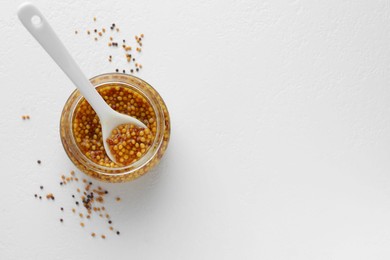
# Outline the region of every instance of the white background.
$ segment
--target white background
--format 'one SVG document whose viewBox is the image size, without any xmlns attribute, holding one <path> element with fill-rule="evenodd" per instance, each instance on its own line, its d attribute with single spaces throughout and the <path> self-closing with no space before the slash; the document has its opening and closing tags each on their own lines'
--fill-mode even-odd
<svg viewBox="0 0 390 260">
<path fill-rule="evenodd" d="M 140 61 L 145 66 L 139 76 L 152 84 L 165 99 L 172 117 L 172 134 L 169 148 L 163 160 L 155 171 L 136 181 L 124 184 L 101 184 L 112 192 L 107 206 L 116 225 L 123 233 L 119 236 L 110 235 L 106 223 L 88 223 L 84 231 L 78 224 L 78 220 L 68 212 L 61 214 L 59 206 L 72 207 L 71 189 L 59 189 L 59 175 L 75 169 L 63 150 L 59 137 L 59 117 L 65 101 L 74 88 L 71 83 L 17 20 L 16 9 L 20 1 L 1 1 L 0 5 L 0 77 L 2 85 L 0 99 L 1 158 L 0 209 L 0 259 L 282 259 L 390 259 L 390 253 L 390 46 L 390 5 L 388 1 L 323 1 L 307 0 L 285 1 L 256 0 L 218 1 L 124 1 L 55 1 L 43 0 L 35 1 L 88 76 L 111 72 L 125 64 L 106 45 L 106 41 L 93 42 L 85 33 L 86 29 L 94 29 L 93 16 L 98 18 L 97 25 L 108 27 L 114 21 L 128 40 L 138 33 L 145 33 L 144 48 Z M 55 193 L 57 202 L 38 201 L 33 198 L 41 184 Z M 107 230 L 107 240 L 90 237 L 88 229 Z M 122 196 L 122 204 L 112 200 L 114 195 Z M 28 122 L 21 120 L 23 113 L 32 117 Z M 115 59 L 110 65 L 106 59 L 111 53 Z M 62 214 L 65 220 L 63 224 L 58 221 Z M 36 159 L 42 159 L 42 165 L 37 165 Z"/>
</svg>

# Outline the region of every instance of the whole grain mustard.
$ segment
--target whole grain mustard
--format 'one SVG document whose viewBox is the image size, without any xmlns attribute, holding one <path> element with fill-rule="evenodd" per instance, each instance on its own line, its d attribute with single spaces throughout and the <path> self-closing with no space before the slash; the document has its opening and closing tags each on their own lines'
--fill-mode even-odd
<svg viewBox="0 0 390 260">
<path fill-rule="evenodd" d="M 113 130 L 110 137 L 106 140 L 103 140 L 100 122 L 96 113 L 84 98 L 80 101 L 75 111 L 73 123 L 73 133 L 78 146 L 84 155 L 94 162 L 100 165 L 110 167 L 117 167 L 123 165 L 128 165 L 137 161 L 146 153 L 152 144 L 157 131 L 156 124 L 156 117 L 153 108 L 145 96 L 135 90 L 117 85 L 109 85 L 98 88 L 99 93 L 111 108 L 119 112 L 133 117 L 144 123 L 147 127 L 146 129 L 131 125 L 121 125 Z M 108 143 L 111 153 L 115 158 L 117 163 L 111 161 L 105 152 L 103 142 L 105 141 Z"/>
</svg>

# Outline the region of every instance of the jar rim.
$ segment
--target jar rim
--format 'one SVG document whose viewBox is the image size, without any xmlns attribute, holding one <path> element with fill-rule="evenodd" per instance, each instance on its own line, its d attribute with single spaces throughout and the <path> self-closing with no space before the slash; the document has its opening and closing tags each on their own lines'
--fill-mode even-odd
<svg viewBox="0 0 390 260">
<path fill-rule="evenodd" d="M 77 89 L 72 92 L 65 104 L 66 104 L 70 103 L 70 111 L 68 117 L 64 119 L 71 122 L 68 126 L 70 135 L 70 141 L 73 148 L 73 156 L 77 157 L 79 163 L 90 170 L 102 175 L 117 176 L 127 175 L 137 171 L 150 162 L 157 154 L 164 140 L 165 126 L 166 128 L 165 121 L 166 119 L 160 103 L 162 99 L 157 91 L 147 82 L 135 76 L 126 74 L 116 73 L 106 73 L 95 76 L 90 79 L 92 85 L 96 88 L 113 84 L 132 89 L 141 94 L 149 103 L 152 107 L 156 115 L 156 134 L 152 145 L 144 156 L 135 162 L 129 165 L 117 167 L 108 167 L 96 163 L 90 159 L 80 150 L 73 133 L 73 122 L 75 109 L 83 98 Z M 146 88 L 141 86 L 139 83 L 145 84 Z M 63 119 L 61 116 L 61 123 L 62 125 Z M 62 116 L 65 114 L 63 110 Z M 67 149 L 64 150 L 68 153 Z M 60 124 L 60 130 L 62 127 Z"/>
</svg>

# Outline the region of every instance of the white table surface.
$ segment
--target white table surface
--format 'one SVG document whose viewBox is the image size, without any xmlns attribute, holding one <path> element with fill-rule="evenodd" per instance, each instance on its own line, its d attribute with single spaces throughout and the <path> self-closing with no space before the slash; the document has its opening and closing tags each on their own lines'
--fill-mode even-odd
<svg viewBox="0 0 390 260">
<path fill-rule="evenodd" d="M 122 232 L 120 236 L 111 235 L 105 240 L 92 238 L 69 212 L 64 213 L 65 222 L 61 224 L 59 206 L 71 207 L 70 190 L 59 191 L 59 176 L 75 168 L 65 154 L 59 139 L 59 117 L 65 101 L 74 88 L 71 83 L 17 20 L 16 9 L 20 1 L 0 1 L 0 78 L 2 83 L 0 122 L 1 163 L 0 202 L 0 259 L 300 259 L 390 259 L 390 6 L 388 1 L 261 1 L 257 0 L 225 1 L 59 1 L 39 0 L 35 1 L 89 77 L 123 66 L 123 61 L 106 62 L 110 50 L 103 41 L 95 42 L 87 37 L 85 30 L 94 26 L 92 17 L 96 15 L 99 26 L 117 23 L 123 35 L 145 34 L 141 77 L 155 86 L 166 101 L 172 118 L 172 134 L 168 152 L 155 171 L 134 182 L 123 184 L 101 184 L 111 191 L 111 196 L 122 196 L 122 203 L 106 202 L 113 219 Z M 41 184 L 56 192 L 56 203 L 38 202 L 33 197 Z M 20 119 L 25 114 L 32 116 L 30 122 Z M 101 224 L 88 223 L 88 227 L 101 228 Z M 37 158 L 42 160 L 42 166 L 36 163 Z"/>
</svg>

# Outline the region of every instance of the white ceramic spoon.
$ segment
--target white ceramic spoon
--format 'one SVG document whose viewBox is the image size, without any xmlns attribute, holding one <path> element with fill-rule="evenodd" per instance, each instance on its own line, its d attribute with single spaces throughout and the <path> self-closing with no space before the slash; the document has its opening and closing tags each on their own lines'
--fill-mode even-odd
<svg viewBox="0 0 390 260">
<path fill-rule="evenodd" d="M 139 127 L 147 128 L 142 122 L 130 116 L 119 113 L 112 109 L 99 94 L 84 74 L 68 52 L 63 44 L 57 36 L 45 18 L 38 9 L 37 7 L 30 3 L 25 3 L 20 5 L 18 11 L 18 16 L 20 20 L 25 27 L 40 44 L 75 85 L 92 107 L 97 114 L 100 120 L 102 128 L 102 136 L 105 150 L 110 159 L 114 162 L 116 161 L 110 150 L 106 141 L 116 127 L 123 124 L 132 124 Z"/>
</svg>

